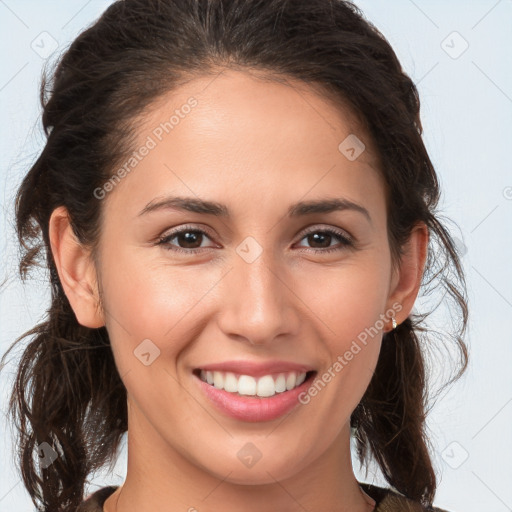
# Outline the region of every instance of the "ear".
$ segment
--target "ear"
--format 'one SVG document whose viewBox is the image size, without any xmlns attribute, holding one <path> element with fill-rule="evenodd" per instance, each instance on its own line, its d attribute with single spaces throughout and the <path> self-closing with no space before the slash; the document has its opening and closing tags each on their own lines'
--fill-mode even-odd
<svg viewBox="0 0 512 512">
<path fill-rule="evenodd" d="M 419 222 L 412 231 L 404 250 L 400 263 L 400 268 L 393 275 L 390 293 L 388 300 L 388 308 L 391 309 L 393 304 L 398 303 L 402 306 L 401 311 L 397 312 L 395 317 L 398 324 L 402 323 L 409 315 L 413 307 L 418 294 L 422 279 L 427 256 L 429 236 L 428 228 L 424 222 Z"/>
<path fill-rule="evenodd" d="M 90 254 L 90 250 L 85 248 L 77 239 L 72 229 L 67 209 L 62 206 L 53 210 L 49 223 L 49 235 L 52 252 L 61 284 L 79 323 L 85 327 L 94 328 L 102 327 L 105 323 L 100 303 L 95 268 Z"/>
</svg>

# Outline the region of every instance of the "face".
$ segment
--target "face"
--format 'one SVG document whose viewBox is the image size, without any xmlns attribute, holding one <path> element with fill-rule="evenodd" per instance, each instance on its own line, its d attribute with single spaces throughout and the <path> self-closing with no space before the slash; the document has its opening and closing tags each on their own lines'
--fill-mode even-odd
<svg viewBox="0 0 512 512">
<path fill-rule="evenodd" d="M 393 279 L 386 227 L 385 190 L 371 142 L 349 113 L 305 85 L 264 80 L 247 73 L 225 71 L 212 81 L 212 77 L 198 78 L 161 99 L 138 128 L 136 155 L 102 199 L 103 216 L 97 267 L 105 319 L 117 365 L 129 396 L 129 425 L 147 451 L 180 459 L 220 478 L 239 483 L 262 483 L 272 481 L 271 475 L 292 476 L 325 456 L 347 430 L 351 414 L 362 398 L 377 363 L 383 331 L 389 329 Z M 333 202 L 338 199 L 346 208 L 307 208 L 303 203 Z M 366 145 L 360 153 L 355 137 Z"/>
</svg>

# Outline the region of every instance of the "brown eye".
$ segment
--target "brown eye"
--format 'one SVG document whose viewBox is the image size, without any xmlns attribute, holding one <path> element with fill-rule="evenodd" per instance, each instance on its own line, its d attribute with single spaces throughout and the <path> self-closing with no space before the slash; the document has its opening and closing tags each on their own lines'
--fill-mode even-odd
<svg viewBox="0 0 512 512">
<path fill-rule="evenodd" d="M 178 245 L 183 248 L 188 248 L 188 249 L 200 247 L 203 235 L 203 233 L 199 231 L 182 231 L 175 235 L 170 239 L 174 238 L 178 241 Z M 199 241 L 199 247 L 197 245 Z"/>
<path fill-rule="evenodd" d="M 186 227 L 170 233 L 159 239 L 156 245 L 162 245 L 165 249 L 180 252 L 193 253 L 198 252 L 209 247 L 202 245 L 206 237 L 209 238 L 208 234 L 204 231 L 199 229 Z"/>
<path fill-rule="evenodd" d="M 307 239 L 308 243 L 312 244 L 311 249 L 316 252 L 330 252 L 343 249 L 348 246 L 353 246 L 352 238 L 340 231 L 333 229 L 320 229 L 316 228 L 307 232 L 301 240 Z M 332 240 L 338 240 L 338 246 L 331 246 Z"/>
<path fill-rule="evenodd" d="M 210 238 L 208 234 L 204 231 L 199 229 L 186 227 L 179 230 L 174 231 L 160 238 L 156 244 L 164 246 L 165 249 L 178 252 L 191 253 L 196 253 L 209 247 L 202 245 L 206 238 Z M 352 239 L 343 232 L 331 228 L 325 229 L 320 229 L 316 228 L 306 232 L 301 240 L 307 240 L 310 245 L 310 250 L 319 253 L 328 253 L 334 251 L 339 251 L 354 245 Z M 332 245 L 333 241 L 339 243 Z"/>
</svg>

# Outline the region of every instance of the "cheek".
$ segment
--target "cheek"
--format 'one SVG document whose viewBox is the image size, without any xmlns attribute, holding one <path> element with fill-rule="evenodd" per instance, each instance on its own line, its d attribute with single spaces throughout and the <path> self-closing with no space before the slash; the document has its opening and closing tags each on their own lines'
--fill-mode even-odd
<svg viewBox="0 0 512 512">
<path fill-rule="evenodd" d="M 213 312 L 223 307 L 223 299 L 233 292 L 222 280 L 226 273 L 226 266 L 209 264 L 170 264 L 164 254 L 153 252 L 151 259 L 146 256 L 154 249 L 130 247 L 125 250 L 115 250 L 111 247 L 104 251 L 102 286 L 108 321 L 107 326 L 115 352 L 124 352 L 127 357 L 133 358 L 133 352 L 143 340 L 149 339 L 169 358 L 176 357 L 185 347 L 187 340 L 193 339 L 192 329 L 199 331 Z M 294 304 L 304 312 L 303 320 L 309 318 L 323 333 L 322 338 L 329 341 L 329 350 L 331 357 L 336 357 L 349 349 L 352 341 L 363 336 L 367 329 L 371 329 L 383 311 L 386 279 L 382 258 L 378 260 L 371 252 L 350 254 L 336 265 L 329 266 L 316 262 L 309 262 L 281 275 L 286 284 L 282 289 L 283 300 Z"/>
<path fill-rule="evenodd" d="M 362 259 L 327 272 L 324 269 L 310 275 L 299 294 L 304 299 L 308 306 L 320 320 L 326 342 L 329 361 L 327 371 L 317 377 L 325 383 L 338 397 L 340 393 L 348 400 L 355 399 L 351 406 L 355 407 L 370 381 L 379 357 L 382 338 L 382 331 L 387 325 L 382 319 L 386 309 L 387 277 L 386 270 L 376 261 L 366 261 Z M 336 401 L 334 394 L 331 398 Z"/>
<path fill-rule="evenodd" d="M 104 290 L 106 301 L 111 309 L 112 314 L 116 313 L 116 320 L 123 323 L 130 332 L 142 334 L 156 333 L 170 328 L 176 320 L 190 305 L 194 298 L 193 287 L 187 286 L 187 277 L 186 272 L 181 272 L 162 264 L 158 266 L 137 257 L 137 251 L 133 254 L 121 256 L 112 261 L 105 261 L 104 281 Z"/>
<path fill-rule="evenodd" d="M 301 285 L 297 293 L 309 308 L 323 323 L 331 339 L 338 340 L 335 345 L 354 338 L 366 330 L 376 326 L 379 331 L 383 327 L 381 322 L 376 324 L 381 314 L 385 312 L 387 285 L 387 276 L 384 270 L 379 268 L 379 264 L 371 263 L 366 264 L 355 260 L 351 263 L 343 263 L 337 268 L 319 268 L 303 273 L 309 276 L 306 280 L 301 279 Z"/>
<path fill-rule="evenodd" d="M 205 309 L 207 301 L 203 300 L 222 276 L 221 268 L 217 271 L 210 267 L 185 266 L 169 265 L 162 257 L 155 261 L 147 261 L 141 251 L 134 250 L 129 253 L 116 255 L 103 261 L 102 282 L 103 299 L 107 315 L 107 327 L 118 362 L 127 366 L 131 363 L 133 352 L 145 340 L 149 339 L 168 358 L 172 358 L 182 350 L 190 336 L 191 324 L 199 325 L 201 319 L 207 316 Z"/>
</svg>

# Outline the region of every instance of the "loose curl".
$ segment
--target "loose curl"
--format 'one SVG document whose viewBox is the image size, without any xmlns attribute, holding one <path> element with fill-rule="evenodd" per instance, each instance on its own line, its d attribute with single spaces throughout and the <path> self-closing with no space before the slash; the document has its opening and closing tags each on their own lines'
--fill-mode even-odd
<svg viewBox="0 0 512 512">
<path fill-rule="evenodd" d="M 389 43 L 352 2 L 337 0 L 127 0 L 114 2 L 95 23 L 81 33 L 61 56 L 50 77 L 43 71 L 40 96 L 46 145 L 20 185 L 16 199 L 16 229 L 22 253 L 18 269 L 23 280 L 34 265 L 47 266 L 51 285 L 51 304 L 45 320 L 16 340 L 2 359 L 25 337 L 31 338 L 21 357 L 8 408 L 18 431 L 19 464 L 23 481 L 37 509 L 46 512 L 72 512 L 81 501 L 88 475 L 113 459 L 127 426 L 126 390 L 117 371 L 106 328 L 90 329 L 79 324 L 60 284 L 49 241 L 49 219 L 55 207 L 66 206 L 76 238 L 95 252 L 101 225 L 102 204 L 93 192 L 110 178 L 115 167 L 133 151 L 138 119 L 164 94 L 193 78 L 226 69 L 255 70 L 272 77 L 298 79 L 351 107 L 376 146 L 386 184 L 388 235 L 394 267 L 398 268 L 403 247 L 418 221 L 427 224 L 430 237 L 422 289 L 441 288 L 455 302 L 450 316 L 461 319 L 460 325 L 442 339 L 454 341 L 460 357 L 455 375 L 446 385 L 459 378 L 467 367 L 468 353 L 463 337 L 467 322 L 466 283 L 456 247 L 436 210 L 440 193 L 436 174 L 423 142 L 418 92 L 412 80 L 406 75 Z M 423 323 L 429 313 L 410 315 L 396 330 L 385 334 L 376 370 L 364 396 L 351 417 L 361 465 L 373 455 L 390 485 L 407 497 L 431 507 L 436 489 L 436 478 L 430 456 L 425 424 L 428 404 L 426 351 L 433 341 Z M 45 469 L 36 465 L 33 452 L 46 441 L 61 455 Z"/>
</svg>

